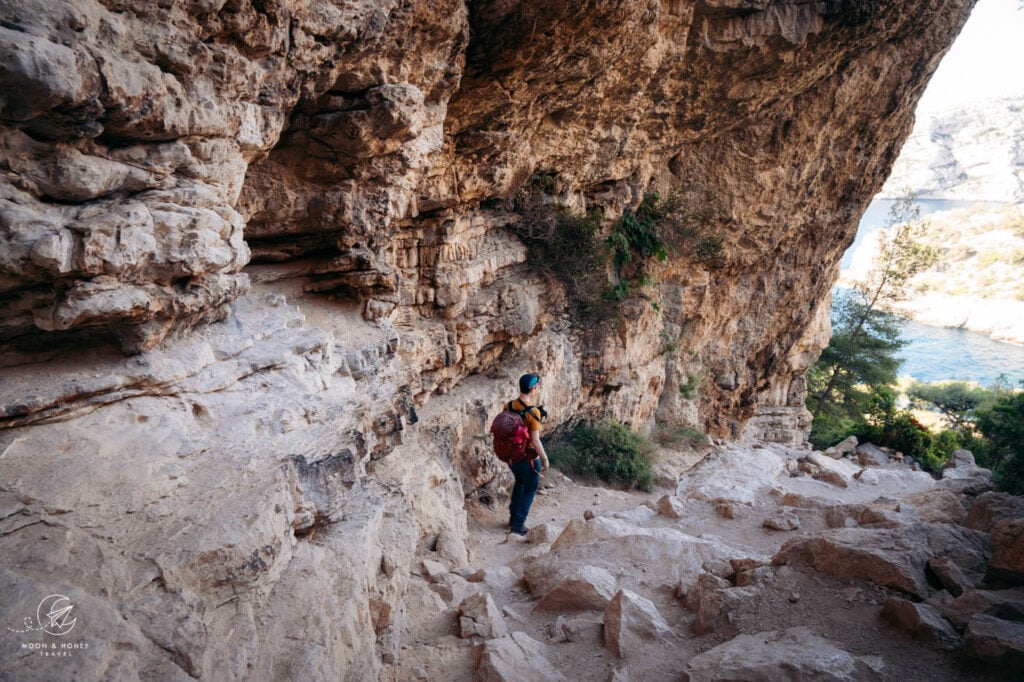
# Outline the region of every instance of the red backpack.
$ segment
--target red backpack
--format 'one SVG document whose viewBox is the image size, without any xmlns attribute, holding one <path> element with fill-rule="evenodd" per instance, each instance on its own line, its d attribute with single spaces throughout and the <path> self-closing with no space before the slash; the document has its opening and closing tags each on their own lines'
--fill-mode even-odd
<svg viewBox="0 0 1024 682">
<path fill-rule="evenodd" d="M 495 454 L 501 461 L 511 464 L 526 458 L 527 446 L 530 442 L 530 434 L 525 422 L 525 416 L 535 406 L 527 406 L 522 410 L 515 410 L 511 402 L 506 405 L 504 410 L 495 417 L 490 428 L 493 437 Z"/>
</svg>

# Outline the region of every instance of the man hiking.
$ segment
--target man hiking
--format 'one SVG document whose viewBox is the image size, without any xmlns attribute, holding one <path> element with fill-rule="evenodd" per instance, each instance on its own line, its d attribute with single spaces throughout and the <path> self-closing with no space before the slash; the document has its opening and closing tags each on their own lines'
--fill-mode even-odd
<svg viewBox="0 0 1024 682">
<path fill-rule="evenodd" d="M 511 497 L 509 527 L 512 534 L 525 535 L 528 531 L 525 523 L 539 485 L 541 471 L 549 469 L 549 461 L 541 440 L 541 425 L 546 413 L 537 403 L 540 397 L 541 380 L 537 374 L 526 374 L 519 378 L 520 396 L 509 404 L 512 411 L 522 414 L 529 433 L 530 439 L 526 446 L 526 457 L 509 464 L 515 479 Z"/>
</svg>

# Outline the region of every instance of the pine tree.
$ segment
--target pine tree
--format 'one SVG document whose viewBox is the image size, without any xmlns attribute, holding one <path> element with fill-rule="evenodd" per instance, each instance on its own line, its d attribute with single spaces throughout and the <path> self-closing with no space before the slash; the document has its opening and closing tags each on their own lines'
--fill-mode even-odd
<svg viewBox="0 0 1024 682">
<path fill-rule="evenodd" d="M 862 419 L 881 390 L 896 383 L 899 364 L 896 353 L 905 343 L 900 337 L 901 327 L 900 318 L 885 308 L 906 297 L 908 281 L 913 275 L 932 264 L 937 256 L 936 252 L 918 243 L 917 238 L 925 228 L 919 220 L 919 208 L 908 195 L 895 202 L 889 212 L 886 229 L 880 232 L 878 255 L 868 275 L 850 289 L 836 294 L 832 310 L 833 335 L 828 346 L 808 373 L 808 393 L 807 406 L 813 416 L 811 442 L 818 447 L 830 444 L 849 431 L 854 422 Z"/>
</svg>

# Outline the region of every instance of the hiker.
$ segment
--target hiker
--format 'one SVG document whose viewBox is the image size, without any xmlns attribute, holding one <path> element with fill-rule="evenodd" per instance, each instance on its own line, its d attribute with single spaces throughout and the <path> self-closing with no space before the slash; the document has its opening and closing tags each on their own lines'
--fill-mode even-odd
<svg viewBox="0 0 1024 682">
<path fill-rule="evenodd" d="M 541 471 L 549 469 L 549 461 L 541 440 L 541 424 L 546 414 L 538 404 L 541 382 L 537 374 L 526 374 L 519 378 L 520 396 L 509 404 L 513 411 L 520 412 L 525 411 L 523 417 L 530 434 L 530 439 L 526 447 L 526 457 L 509 464 L 515 478 L 515 483 L 511 494 L 509 527 L 512 534 L 525 535 L 528 531 L 525 523 L 539 485 Z"/>
</svg>

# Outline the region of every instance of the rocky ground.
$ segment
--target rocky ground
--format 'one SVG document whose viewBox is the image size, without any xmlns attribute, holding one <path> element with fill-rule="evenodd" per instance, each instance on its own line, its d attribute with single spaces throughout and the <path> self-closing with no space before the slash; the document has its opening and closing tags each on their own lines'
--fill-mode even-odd
<svg viewBox="0 0 1024 682">
<path fill-rule="evenodd" d="M 525 538 L 506 534 L 503 504 L 475 507 L 470 525 L 470 564 L 467 568 L 424 559 L 405 602 L 408 637 L 392 667 L 393 679 L 574 680 L 1000 680 L 1018 679 L 1024 644 L 1024 590 L 1011 586 L 1023 577 L 1024 500 L 991 491 L 991 479 L 965 452 L 939 482 L 871 445 L 815 454 L 774 446 L 730 446 L 718 449 L 679 478 L 677 487 L 648 493 L 616 491 L 580 484 L 553 470 L 547 474 L 531 514 L 531 533 Z"/>
</svg>

